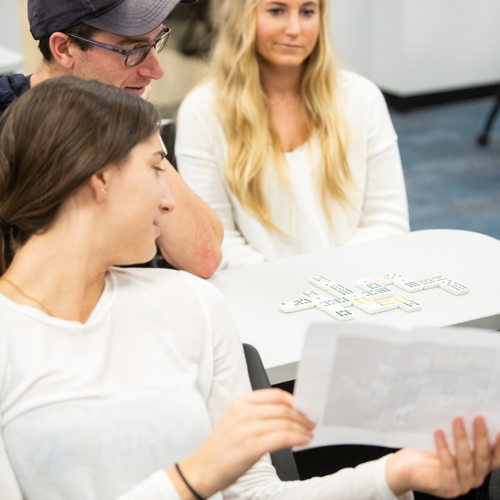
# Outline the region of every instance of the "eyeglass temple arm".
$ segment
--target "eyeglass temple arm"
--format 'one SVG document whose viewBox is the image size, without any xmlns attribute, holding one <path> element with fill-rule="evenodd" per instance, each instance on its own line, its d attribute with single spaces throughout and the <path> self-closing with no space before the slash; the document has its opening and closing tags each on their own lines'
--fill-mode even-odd
<svg viewBox="0 0 500 500">
<path fill-rule="evenodd" d="M 67 35 L 85 42 L 98 47 L 105 48 L 116 53 L 126 56 L 128 52 L 124 49 L 102 42 L 98 42 L 91 39 L 88 39 L 75 34 L 70 34 L 68 33 Z"/>
</svg>

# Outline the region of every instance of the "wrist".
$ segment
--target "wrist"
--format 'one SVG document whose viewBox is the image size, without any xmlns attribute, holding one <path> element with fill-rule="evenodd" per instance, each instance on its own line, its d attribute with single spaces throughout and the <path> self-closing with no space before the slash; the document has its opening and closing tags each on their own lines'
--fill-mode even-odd
<svg viewBox="0 0 500 500">
<path fill-rule="evenodd" d="M 179 475 L 175 467 L 173 467 L 166 470 L 166 474 L 167 474 L 174 487 L 182 500 L 196 500 L 196 499 L 188 488 L 185 483 Z"/>
<path fill-rule="evenodd" d="M 387 484 L 390 489 L 395 496 L 400 497 L 412 489 L 411 485 L 409 469 L 405 466 L 404 455 L 404 450 L 401 450 L 391 455 L 387 460 L 385 472 Z"/>
<path fill-rule="evenodd" d="M 175 468 L 178 474 L 192 495 L 196 500 L 208 500 L 202 496 L 192 487 L 190 483 L 182 472 L 178 463 L 175 463 Z"/>
<path fill-rule="evenodd" d="M 206 484 L 204 478 L 203 467 L 199 467 L 191 461 L 190 463 L 189 458 L 166 470 L 166 472 L 182 500 L 205 500 L 218 491 L 210 487 L 210 485 Z"/>
<path fill-rule="evenodd" d="M 201 498 L 206 499 L 222 489 L 217 480 L 217 475 L 215 470 L 212 470 L 211 461 L 204 460 L 202 449 L 197 451 L 185 459 L 178 464 L 184 478 L 189 485 Z M 193 500 L 198 500 L 195 495 L 192 495 Z"/>
</svg>

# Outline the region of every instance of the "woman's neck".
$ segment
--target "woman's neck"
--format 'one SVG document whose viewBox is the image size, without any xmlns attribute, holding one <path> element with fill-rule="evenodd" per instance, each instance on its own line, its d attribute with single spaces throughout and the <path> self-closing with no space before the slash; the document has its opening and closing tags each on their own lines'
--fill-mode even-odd
<svg viewBox="0 0 500 500">
<path fill-rule="evenodd" d="M 88 320 L 104 289 L 107 265 L 98 263 L 96 256 L 97 251 L 83 235 L 89 233 L 82 231 L 79 236 L 75 229 L 70 237 L 65 231 L 64 236 L 57 230 L 49 230 L 46 234 L 31 237 L 26 244 L 17 251 L 13 261 L 0 281 L 0 293 L 17 303 L 32 306 L 58 318 L 84 323 Z"/>
<path fill-rule="evenodd" d="M 303 71 L 303 66 L 283 67 L 274 65 L 265 60 L 260 60 L 259 63 L 261 84 L 263 89 L 270 101 L 282 98 L 288 96 L 300 96 L 300 87 Z"/>
<path fill-rule="evenodd" d="M 268 98 L 272 119 L 281 140 L 281 145 L 284 152 L 290 152 L 302 145 L 309 139 L 310 131 L 304 119 L 303 105 L 300 88 L 303 71 L 303 66 L 289 67 L 280 67 L 273 65 L 266 61 L 261 61 L 260 70 L 262 87 Z"/>
</svg>

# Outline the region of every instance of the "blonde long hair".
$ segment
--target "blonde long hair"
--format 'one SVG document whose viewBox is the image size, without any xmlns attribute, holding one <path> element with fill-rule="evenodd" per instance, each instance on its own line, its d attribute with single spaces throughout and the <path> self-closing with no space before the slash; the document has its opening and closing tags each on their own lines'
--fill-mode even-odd
<svg viewBox="0 0 500 500">
<path fill-rule="evenodd" d="M 220 19 L 219 37 L 213 55 L 213 75 L 215 82 L 216 104 L 227 142 L 228 150 L 228 161 L 225 171 L 225 177 L 229 187 L 238 199 L 242 207 L 271 231 L 282 233 L 272 220 L 268 203 L 263 190 L 263 178 L 269 151 L 273 152 L 275 168 L 281 183 L 291 191 L 289 175 L 280 137 L 272 119 L 268 99 L 261 86 L 259 67 L 255 46 L 256 30 L 256 7 L 259 0 L 225 0 Z M 327 0 L 319 0 L 320 24 L 318 40 L 312 53 L 304 63 L 304 70 L 300 89 L 305 121 L 308 132 L 317 134 L 321 150 L 320 167 L 316 173 L 317 182 L 320 187 L 323 207 L 328 221 L 332 225 L 329 203 L 332 198 L 344 205 L 349 202 L 355 184 L 347 160 L 348 136 L 347 124 L 338 104 L 337 75 L 329 32 Z"/>
</svg>

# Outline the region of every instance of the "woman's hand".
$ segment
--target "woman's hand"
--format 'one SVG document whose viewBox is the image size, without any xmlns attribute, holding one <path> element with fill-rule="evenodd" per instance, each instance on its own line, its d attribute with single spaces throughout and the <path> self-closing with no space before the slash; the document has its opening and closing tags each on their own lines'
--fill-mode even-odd
<svg viewBox="0 0 500 500">
<path fill-rule="evenodd" d="M 466 493 L 471 489 L 479 487 L 483 482 L 485 477 L 492 469 L 500 467 L 500 433 L 497 437 L 495 445 L 491 447 L 485 420 L 481 417 L 475 417 L 473 424 L 473 450 L 470 449 L 469 442 L 462 418 L 456 418 L 453 422 L 453 431 L 456 456 L 451 453 L 445 438 L 444 433 L 440 430 L 435 432 L 436 453 L 415 450 L 405 449 L 399 451 L 389 458 L 386 468 L 386 476 L 388 484 L 395 495 L 399 496 L 410 490 L 422 492 L 445 498 L 453 498 Z"/>
<path fill-rule="evenodd" d="M 307 444 L 311 440 L 314 424 L 293 407 L 293 396 L 278 389 L 267 389 L 253 392 L 233 400 L 218 422 L 207 440 L 198 450 L 179 464 L 183 474 L 196 492 L 205 498 L 229 486 L 261 458 L 265 453 L 288 447 Z M 182 489 L 177 473 L 174 469 L 169 469 L 167 473 L 174 483 Z M 192 498 L 188 491 L 184 497 L 177 487 L 182 498 Z"/>
</svg>

